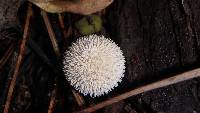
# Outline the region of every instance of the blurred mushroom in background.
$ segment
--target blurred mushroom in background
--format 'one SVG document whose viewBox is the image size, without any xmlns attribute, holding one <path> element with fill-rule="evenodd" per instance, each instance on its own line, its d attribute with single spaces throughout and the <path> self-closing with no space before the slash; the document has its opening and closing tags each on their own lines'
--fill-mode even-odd
<svg viewBox="0 0 200 113">
<path fill-rule="evenodd" d="M 94 13 L 100 11 L 110 5 L 113 1 L 114 0 L 28 0 L 39 7 L 44 10 L 51 13 L 56 13 L 69 12 L 79 14 L 86 15 Z"/>
</svg>

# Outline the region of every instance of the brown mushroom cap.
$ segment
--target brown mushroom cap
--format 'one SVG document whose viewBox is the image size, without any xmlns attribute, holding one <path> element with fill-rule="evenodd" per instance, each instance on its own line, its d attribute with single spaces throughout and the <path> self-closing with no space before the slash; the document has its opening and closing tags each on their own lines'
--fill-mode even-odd
<svg viewBox="0 0 200 113">
<path fill-rule="evenodd" d="M 110 5 L 113 1 L 114 0 L 81 0 L 75 1 L 59 0 L 46 0 L 48 1 L 42 0 L 31 0 L 29 1 L 33 3 L 42 9 L 48 12 L 52 13 L 56 13 L 69 12 L 73 13 L 86 15 L 94 13 L 99 11 L 105 8 Z"/>
</svg>

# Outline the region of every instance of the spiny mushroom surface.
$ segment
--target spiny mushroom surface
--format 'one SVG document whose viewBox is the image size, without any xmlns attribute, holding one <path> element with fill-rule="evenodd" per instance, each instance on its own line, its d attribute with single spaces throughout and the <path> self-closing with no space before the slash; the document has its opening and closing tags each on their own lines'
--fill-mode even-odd
<svg viewBox="0 0 200 113">
<path fill-rule="evenodd" d="M 125 59 L 122 52 L 118 46 L 111 40 L 102 36 L 92 35 L 88 35 L 90 36 L 85 36 L 80 38 L 74 43 L 72 45 L 65 53 L 63 63 L 63 70 L 67 80 L 68 80 L 73 87 L 81 93 L 85 95 L 89 95 L 92 97 L 97 97 L 106 94 L 116 87 L 118 86 L 118 82 L 122 82 L 121 81 L 124 75 L 125 69 Z"/>
</svg>

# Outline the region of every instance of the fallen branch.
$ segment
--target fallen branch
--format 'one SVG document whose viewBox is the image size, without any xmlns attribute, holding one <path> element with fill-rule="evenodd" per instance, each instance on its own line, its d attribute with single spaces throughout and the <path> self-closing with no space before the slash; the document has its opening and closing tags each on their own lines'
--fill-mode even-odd
<svg viewBox="0 0 200 113">
<path fill-rule="evenodd" d="M 22 41 L 20 45 L 19 56 L 18 54 L 16 65 L 14 70 L 13 77 L 11 81 L 10 86 L 9 88 L 7 97 L 4 109 L 4 112 L 2 113 L 8 113 L 9 111 L 10 104 L 11 102 L 12 96 L 16 82 L 16 78 L 17 79 L 20 66 L 21 65 L 25 50 L 26 42 L 27 41 L 29 32 L 30 20 L 32 16 L 33 12 L 32 11 L 32 7 L 31 9 L 32 5 L 30 4 L 29 4 L 27 13 L 26 20 L 25 24 L 23 37 Z"/>
<path fill-rule="evenodd" d="M 91 107 L 89 107 L 78 112 L 75 113 L 88 113 L 93 112 L 104 107 L 120 101 L 136 95 L 139 94 L 156 89 L 163 87 L 165 87 L 169 85 L 175 84 L 180 82 L 194 78 L 200 77 L 200 68 L 198 68 L 196 69 L 179 74 L 172 77 L 161 80 L 144 86 L 137 88 L 133 90 L 120 95 L 107 100 L 95 105 Z"/>
</svg>

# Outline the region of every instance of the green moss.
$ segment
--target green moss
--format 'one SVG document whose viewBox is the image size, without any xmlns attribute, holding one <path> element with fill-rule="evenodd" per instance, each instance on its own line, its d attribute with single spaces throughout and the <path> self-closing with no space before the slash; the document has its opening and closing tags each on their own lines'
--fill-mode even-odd
<svg viewBox="0 0 200 113">
<path fill-rule="evenodd" d="M 101 30 L 102 26 L 102 20 L 99 16 L 95 15 L 91 16 L 91 17 L 93 21 L 93 25 L 95 26 L 95 32 L 99 32 Z"/>
<path fill-rule="evenodd" d="M 102 26 L 102 21 L 100 17 L 96 15 L 89 15 L 91 16 L 84 17 L 80 20 L 75 23 L 75 26 L 77 30 L 78 30 L 80 34 L 85 35 L 94 34 L 92 33 L 99 32 L 101 30 Z"/>
</svg>

